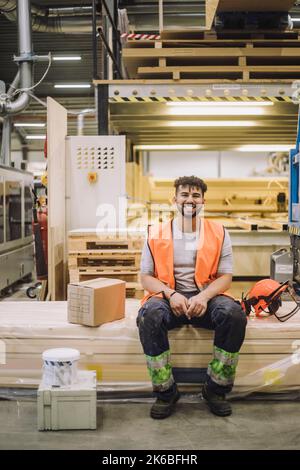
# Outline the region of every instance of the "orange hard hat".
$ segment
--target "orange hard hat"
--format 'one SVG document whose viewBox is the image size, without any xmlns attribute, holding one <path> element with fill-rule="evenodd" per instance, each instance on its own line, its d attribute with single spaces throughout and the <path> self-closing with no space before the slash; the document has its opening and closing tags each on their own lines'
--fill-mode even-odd
<svg viewBox="0 0 300 470">
<path fill-rule="evenodd" d="M 242 296 L 242 300 L 241 305 L 247 315 L 254 311 L 256 316 L 262 316 L 262 312 L 272 315 L 273 314 L 281 321 L 286 321 L 299 310 L 300 306 L 296 299 L 289 281 L 281 284 L 274 280 L 270 279 L 265 279 L 256 283 L 246 296 Z M 292 298 L 296 303 L 296 308 L 287 314 L 278 317 L 277 312 L 282 305 L 281 298 L 282 292 L 288 291 Z"/>
</svg>

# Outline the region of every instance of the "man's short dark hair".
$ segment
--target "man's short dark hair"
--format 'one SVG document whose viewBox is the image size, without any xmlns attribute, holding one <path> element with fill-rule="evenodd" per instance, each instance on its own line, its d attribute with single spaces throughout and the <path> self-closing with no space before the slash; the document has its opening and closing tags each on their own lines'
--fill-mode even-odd
<svg viewBox="0 0 300 470">
<path fill-rule="evenodd" d="M 207 190 L 207 186 L 205 182 L 201 179 L 195 176 L 183 176 L 175 180 L 174 185 L 177 194 L 180 185 L 181 186 L 189 186 L 189 188 L 196 187 L 194 188 L 201 189 L 202 195 L 204 195 Z"/>
</svg>

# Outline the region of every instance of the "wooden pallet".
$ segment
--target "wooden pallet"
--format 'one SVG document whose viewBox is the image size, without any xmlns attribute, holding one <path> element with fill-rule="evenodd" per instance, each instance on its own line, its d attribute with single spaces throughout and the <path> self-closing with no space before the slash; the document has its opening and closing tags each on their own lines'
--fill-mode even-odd
<svg viewBox="0 0 300 470">
<path fill-rule="evenodd" d="M 101 277 L 105 278 L 120 279 L 126 282 L 131 283 L 139 283 L 139 271 L 120 271 L 122 270 L 116 271 L 109 270 L 103 271 L 95 271 L 79 269 L 69 269 L 69 276 L 70 282 L 79 282 L 91 280 Z"/>
<path fill-rule="evenodd" d="M 69 260 L 69 269 L 84 268 L 99 268 L 103 270 L 120 269 L 134 270 L 136 272 L 140 267 L 141 250 L 82 250 L 84 251 L 69 252 L 68 262 Z"/>
<path fill-rule="evenodd" d="M 115 276 L 124 274 L 125 275 L 136 275 L 138 274 L 138 270 L 115 266 L 114 268 L 114 266 L 107 269 L 99 267 L 81 267 L 77 268 L 78 273 L 80 274 L 93 275 L 98 275 L 98 274 L 104 277 L 105 277 L 106 273 L 108 275 L 115 275 Z M 74 270 L 72 269 L 71 268 L 70 272 Z"/>
<path fill-rule="evenodd" d="M 129 49 L 137 49 L 141 48 L 146 49 L 154 49 L 181 48 L 188 48 L 207 47 L 211 48 L 230 47 L 264 47 L 268 48 L 295 47 L 299 47 L 299 38 L 285 39 L 246 38 L 235 38 L 231 39 L 225 38 L 211 37 L 204 39 L 175 39 L 145 40 L 130 40 L 126 42 L 126 45 L 123 49 L 123 56 L 126 55 L 126 51 Z"/>
<path fill-rule="evenodd" d="M 286 222 L 278 221 L 269 219 L 263 220 L 265 219 L 243 218 L 236 218 L 232 219 L 232 224 L 236 224 L 236 227 L 231 227 L 231 229 L 241 229 L 249 231 L 259 231 L 272 230 L 284 232 L 284 231 L 288 231 L 288 223 Z"/>
<path fill-rule="evenodd" d="M 69 251 L 69 276 L 70 282 L 80 282 L 95 279 L 100 277 L 120 279 L 126 281 L 126 295 L 130 298 L 142 298 L 143 292 L 139 282 L 139 275 L 141 252 L 141 248 L 144 242 L 144 234 L 128 230 L 128 233 L 102 233 L 98 235 L 95 231 L 81 231 L 77 230 L 69 233 L 68 241 Z"/>
<path fill-rule="evenodd" d="M 127 49 L 123 51 L 124 62 L 132 78 L 164 77 L 179 80 L 185 78 L 217 78 L 221 76 L 228 79 L 241 79 L 245 81 L 257 78 L 300 78 L 300 41 L 297 47 L 254 47 L 250 44 L 245 47 L 191 47 L 152 49 L 147 48 Z"/>
<path fill-rule="evenodd" d="M 131 78 L 152 79 L 158 78 L 178 80 L 185 79 L 217 79 L 246 81 L 259 79 L 263 80 L 267 79 L 290 80 L 300 78 L 300 49 L 299 30 L 295 31 L 275 32 L 255 32 L 226 31 L 222 32 L 214 31 L 183 32 L 179 31 L 166 32 L 159 41 L 130 41 L 123 50 L 123 60 Z"/>
<path fill-rule="evenodd" d="M 223 39 L 249 39 L 292 40 L 299 39 L 300 30 L 297 29 L 280 31 L 276 30 L 266 30 L 262 31 L 258 30 L 251 31 L 245 30 L 213 30 L 166 30 L 161 33 L 161 39 L 157 41 L 166 40 L 194 40 Z"/>
<path fill-rule="evenodd" d="M 138 250 L 142 248 L 144 241 L 144 236 L 137 237 L 128 234 L 128 237 L 122 236 L 118 236 L 118 234 L 108 234 L 106 235 L 102 234 L 98 236 L 95 231 L 86 234 L 82 233 L 74 233 L 70 232 L 68 238 L 68 248 L 69 252 L 78 252 L 87 250 L 89 251 L 100 250 Z"/>
<path fill-rule="evenodd" d="M 102 277 L 107 278 L 120 279 L 126 281 L 126 298 L 142 299 L 144 296 L 144 290 L 141 284 L 138 282 L 139 278 L 139 274 L 129 273 L 128 274 L 124 273 L 120 274 L 120 273 L 109 274 L 105 273 L 104 275 L 100 273 L 95 274 L 81 273 L 77 270 L 70 270 L 69 275 L 70 273 L 70 282 L 72 283 L 85 282 L 83 281 L 94 280 Z"/>
<path fill-rule="evenodd" d="M 126 285 L 126 298 L 142 299 L 144 296 L 144 290 L 141 284 L 133 282 L 127 282 Z"/>
<path fill-rule="evenodd" d="M 240 80 L 245 83 L 252 79 L 276 79 L 277 76 L 280 79 L 289 79 L 292 81 L 300 78 L 300 65 L 295 66 L 282 66 L 278 69 L 275 69 L 274 66 L 216 66 L 198 66 L 164 67 L 138 67 L 138 78 L 165 77 L 174 80 L 193 78 L 211 79 L 223 77 L 228 80 Z"/>
</svg>

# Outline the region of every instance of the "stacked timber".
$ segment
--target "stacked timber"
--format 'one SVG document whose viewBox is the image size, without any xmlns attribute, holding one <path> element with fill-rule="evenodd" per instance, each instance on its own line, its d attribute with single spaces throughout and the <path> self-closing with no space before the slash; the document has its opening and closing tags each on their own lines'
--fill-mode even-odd
<svg viewBox="0 0 300 470">
<path fill-rule="evenodd" d="M 129 73 L 129 78 L 148 79 L 171 79 L 176 80 L 187 79 L 208 81 L 212 80 L 248 82 L 255 81 L 262 82 L 266 81 L 289 82 L 300 78 L 300 43 L 298 30 L 286 31 L 228 31 L 182 31 L 164 32 L 159 40 L 128 40 L 123 50 L 123 57 L 124 63 Z"/>
<path fill-rule="evenodd" d="M 145 359 L 139 339 L 136 321 L 140 301 L 133 299 L 126 299 L 126 315 L 124 319 L 93 328 L 67 323 L 67 302 L 0 302 L 0 343 L 6 347 L 5 361 L 0 364 L 0 386 L 5 387 L 37 387 L 41 378 L 42 368 L 42 352 L 47 348 L 69 347 L 78 349 L 81 353 L 79 365 L 80 369 L 97 371 L 98 385 L 103 386 L 108 383 L 111 391 L 116 387 L 126 387 L 130 384 L 138 388 L 146 384 L 149 390 L 150 384 Z M 300 313 L 285 323 L 281 323 L 273 317 L 265 318 L 251 318 L 248 322 L 245 341 L 241 350 L 235 389 L 236 393 L 246 394 L 257 391 L 272 392 L 296 390 L 300 389 L 299 337 L 300 333 Z M 206 368 L 212 357 L 213 332 L 187 326 L 169 332 L 172 364 L 180 384 L 189 383 L 198 389 Z M 285 302 L 282 308 L 285 313 L 293 307 L 292 302 Z"/>
<path fill-rule="evenodd" d="M 69 277 L 70 282 L 80 282 L 94 279 L 99 277 L 120 279 L 126 281 L 126 297 L 141 299 L 143 296 L 143 290 L 139 281 L 140 260 L 141 256 L 141 249 L 143 241 L 143 236 L 140 232 L 138 235 L 134 234 L 128 237 L 127 233 L 104 233 L 100 234 L 95 231 L 84 231 L 76 230 L 69 233 L 68 244 L 68 255 Z"/>
</svg>

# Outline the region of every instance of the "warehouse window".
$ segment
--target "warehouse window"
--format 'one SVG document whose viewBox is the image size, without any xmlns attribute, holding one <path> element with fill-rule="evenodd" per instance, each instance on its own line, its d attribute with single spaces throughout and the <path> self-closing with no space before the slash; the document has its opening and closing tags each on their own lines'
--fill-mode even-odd
<svg viewBox="0 0 300 470">
<path fill-rule="evenodd" d="M 6 215 L 6 241 L 10 241 L 19 239 L 22 235 L 21 205 L 21 183 L 17 181 L 7 181 L 5 184 L 5 193 Z"/>
<path fill-rule="evenodd" d="M 25 237 L 32 235 L 32 213 L 33 203 L 31 194 L 31 190 L 29 186 L 25 186 L 24 191 L 25 214 Z"/>
</svg>

